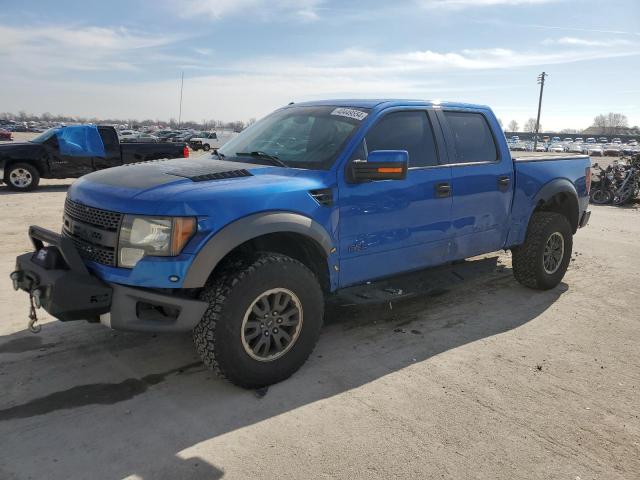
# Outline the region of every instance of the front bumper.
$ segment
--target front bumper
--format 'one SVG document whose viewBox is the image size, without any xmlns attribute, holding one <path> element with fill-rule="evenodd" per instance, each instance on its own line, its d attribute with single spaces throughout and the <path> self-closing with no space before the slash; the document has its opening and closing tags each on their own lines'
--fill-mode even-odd
<svg viewBox="0 0 640 480">
<path fill-rule="evenodd" d="M 16 269 L 11 275 L 15 287 L 37 297 L 37 303 L 54 317 L 62 321 L 78 320 L 99 321 L 111 328 L 123 330 L 163 332 L 174 331 L 190 331 L 199 322 L 207 307 L 207 303 L 180 295 L 172 290 L 170 294 L 112 283 L 106 283 L 89 272 L 70 239 L 61 235 L 32 225 L 28 232 L 36 251 L 17 256 Z"/>
</svg>

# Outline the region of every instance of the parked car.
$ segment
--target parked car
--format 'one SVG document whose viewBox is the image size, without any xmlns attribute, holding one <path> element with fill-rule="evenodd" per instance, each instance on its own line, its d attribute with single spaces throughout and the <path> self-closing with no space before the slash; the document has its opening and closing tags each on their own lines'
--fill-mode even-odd
<svg viewBox="0 0 640 480">
<path fill-rule="evenodd" d="M 570 145 L 569 144 L 567 152 L 568 151 L 570 153 L 579 153 L 579 154 L 583 153 L 583 148 L 582 144 L 578 143 L 574 143 Z"/>
<path fill-rule="evenodd" d="M 9 141 L 13 140 L 12 133 L 12 132 L 5 129 L 0 128 L 0 140 Z"/>
<path fill-rule="evenodd" d="M 172 138 L 171 139 L 172 142 L 184 142 L 189 143 L 191 139 L 196 137 L 200 135 L 202 133 L 198 132 L 185 132 Z"/>
<path fill-rule="evenodd" d="M 599 145 L 595 144 L 585 144 L 582 151 L 585 154 L 592 156 L 604 156 L 604 152 L 603 148 Z"/>
<path fill-rule="evenodd" d="M 215 148 L 221 146 L 221 143 L 216 132 L 208 132 L 203 135 L 190 139 L 190 145 L 192 149 L 196 151 L 202 149 L 205 151 L 209 151 L 210 149 Z"/>
<path fill-rule="evenodd" d="M 559 285 L 571 261 L 573 233 L 587 224 L 591 165 L 588 156 L 511 156 L 497 119 L 489 108 L 464 104 L 405 101 L 366 100 L 313 102 L 290 105 L 269 115 L 219 149 L 216 159 L 204 158 L 141 163 L 92 173 L 75 182 L 68 191 L 61 234 L 33 226 L 28 230 L 36 250 L 19 256 L 11 277 L 16 288 L 26 290 L 38 305 L 62 321 L 85 319 L 101 322 L 115 329 L 149 331 L 193 331 L 196 348 L 205 365 L 239 386 L 257 389 L 283 380 L 293 374 L 311 354 L 321 332 L 326 295 L 379 279 L 503 249 L 511 249 L 514 278 L 529 288 L 546 290 Z"/>
<path fill-rule="evenodd" d="M 159 139 L 155 136 L 147 133 L 136 133 L 136 134 L 123 137 L 119 138 L 122 143 L 133 143 L 133 142 L 137 143 L 141 142 L 152 143 L 158 143 Z"/>
<path fill-rule="evenodd" d="M 603 148 L 603 154 L 606 156 L 620 156 L 621 150 L 621 148 L 617 146 L 613 145 L 610 145 Z"/>
<path fill-rule="evenodd" d="M 561 138 L 557 136 L 555 136 L 551 138 L 551 142 L 553 143 L 557 143 L 561 142 Z"/>
<path fill-rule="evenodd" d="M 551 145 L 550 145 L 547 151 L 553 153 L 563 153 L 566 151 L 566 147 L 562 144 L 560 143 L 556 143 Z"/>
<path fill-rule="evenodd" d="M 28 142 L 0 145 L 0 174 L 9 189 L 20 191 L 27 191 L 36 189 L 41 178 L 76 178 L 94 171 L 125 164 L 164 158 L 189 157 L 189 151 L 186 144 L 174 144 L 162 145 L 154 143 L 120 143 L 115 129 L 110 126 L 100 126 L 86 125 L 50 129 Z"/>
<path fill-rule="evenodd" d="M 573 139 L 569 137 L 565 137 L 563 140 L 563 142 L 567 142 L 568 143 L 573 142 Z"/>
<path fill-rule="evenodd" d="M 594 137 L 590 137 L 586 139 L 586 143 L 589 144 L 594 144 L 596 143 L 596 139 Z"/>
<path fill-rule="evenodd" d="M 620 138 L 613 138 L 611 143 L 618 144 L 622 143 Z"/>
</svg>

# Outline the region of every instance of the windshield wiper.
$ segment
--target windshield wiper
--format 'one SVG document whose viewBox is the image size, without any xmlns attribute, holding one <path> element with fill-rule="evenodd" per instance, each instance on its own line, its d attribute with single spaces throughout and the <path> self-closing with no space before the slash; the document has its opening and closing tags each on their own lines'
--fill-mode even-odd
<svg viewBox="0 0 640 480">
<path fill-rule="evenodd" d="M 258 158 L 265 159 L 271 162 L 273 165 L 288 168 L 289 166 L 278 158 L 277 156 L 271 155 L 265 152 L 261 151 L 254 151 L 250 152 L 236 152 L 236 156 L 249 156 L 254 158 Z"/>
</svg>

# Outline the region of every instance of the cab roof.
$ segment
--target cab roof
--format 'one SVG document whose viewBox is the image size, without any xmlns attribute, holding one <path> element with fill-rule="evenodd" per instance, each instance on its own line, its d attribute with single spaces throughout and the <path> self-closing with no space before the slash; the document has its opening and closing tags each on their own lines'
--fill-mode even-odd
<svg viewBox="0 0 640 480">
<path fill-rule="evenodd" d="M 490 109 L 484 105 L 434 100 L 400 99 L 336 99 L 332 100 L 322 100 L 294 103 L 291 105 L 300 106 L 327 106 L 365 108 L 373 109 L 377 107 L 382 108 L 401 106 L 442 106 L 462 108 Z"/>
</svg>

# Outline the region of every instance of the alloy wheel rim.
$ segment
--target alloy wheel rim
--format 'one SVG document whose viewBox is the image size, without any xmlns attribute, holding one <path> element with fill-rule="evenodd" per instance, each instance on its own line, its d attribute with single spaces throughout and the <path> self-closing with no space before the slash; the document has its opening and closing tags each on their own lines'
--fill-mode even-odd
<svg viewBox="0 0 640 480">
<path fill-rule="evenodd" d="M 564 255 L 564 237 L 558 232 L 554 232 L 549 237 L 545 245 L 543 256 L 543 268 L 547 274 L 553 274 L 557 272 L 562 262 Z"/>
<path fill-rule="evenodd" d="M 241 328 L 241 340 L 246 353 L 255 360 L 263 362 L 270 362 L 282 357 L 295 345 L 301 331 L 303 322 L 303 310 L 299 298 L 290 290 L 283 288 L 274 288 L 266 291 L 259 295 L 249 306 L 244 316 Z"/>
<path fill-rule="evenodd" d="M 18 168 L 11 171 L 9 175 L 9 179 L 12 185 L 19 188 L 23 188 L 27 187 L 32 183 L 33 179 L 31 173 L 27 170 L 23 168 Z"/>
</svg>

